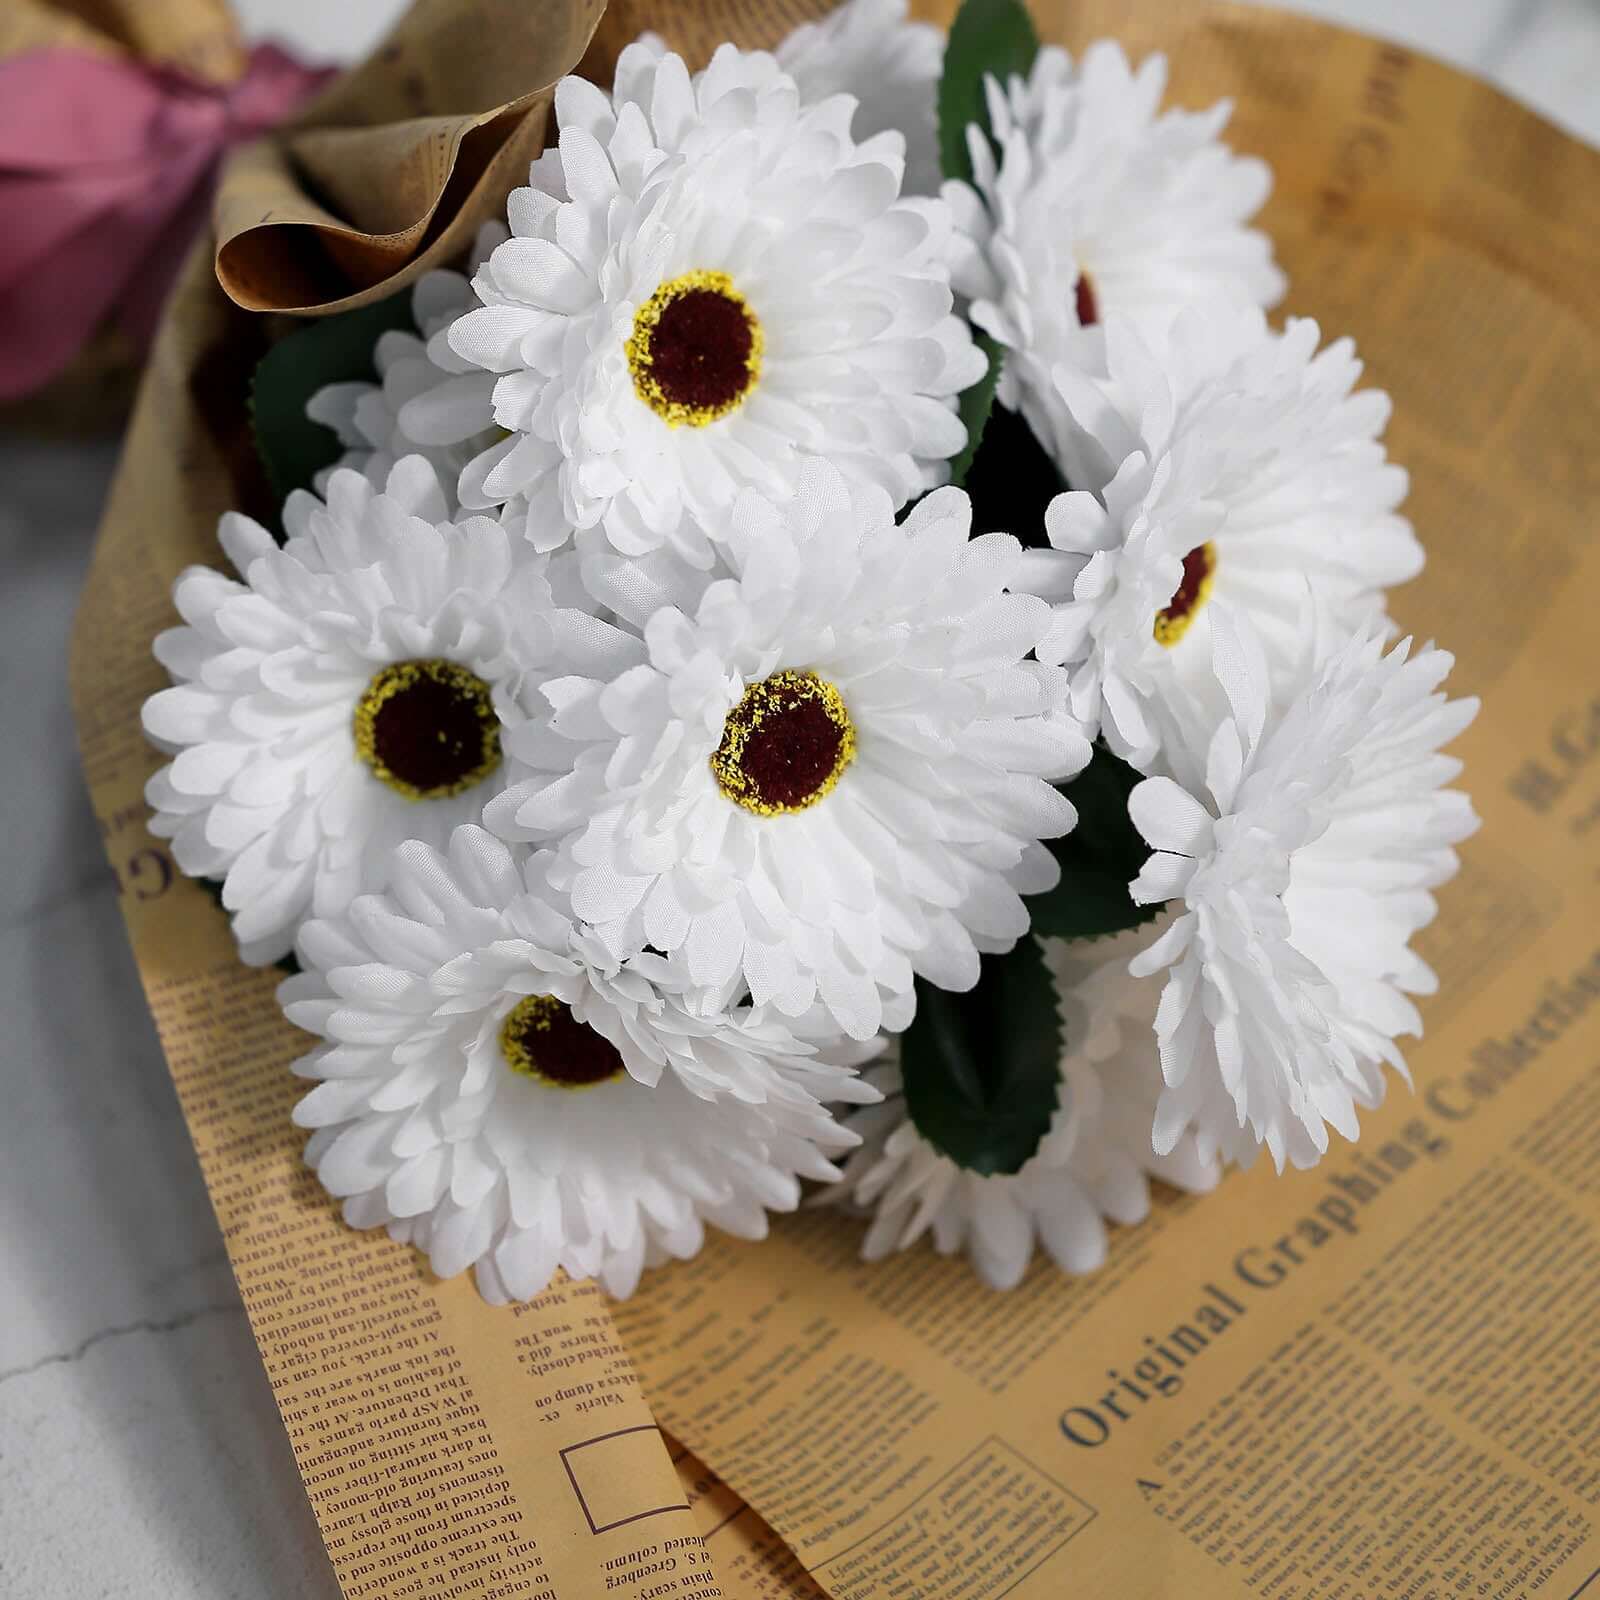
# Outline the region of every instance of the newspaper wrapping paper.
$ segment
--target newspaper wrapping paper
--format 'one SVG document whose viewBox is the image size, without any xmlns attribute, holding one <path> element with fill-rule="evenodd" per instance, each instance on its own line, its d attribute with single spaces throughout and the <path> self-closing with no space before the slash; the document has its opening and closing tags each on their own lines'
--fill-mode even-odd
<svg viewBox="0 0 1600 1600">
<path fill-rule="evenodd" d="M 229 504 L 264 510 L 238 413 L 247 373 L 268 332 L 228 304 L 204 259 L 191 262 L 148 374 L 81 607 L 71 670 L 85 764 L 145 985 L 258 1342 L 340 1583 L 355 1595 L 943 1597 L 1529 1595 L 1572 1600 L 1600 1579 L 1600 1048 L 1600 676 L 1594 658 L 1600 456 L 1592 444 L 1600 371 L 1600 159 L 1497 94 L 1408 52 L 1296 18 L 1167 0 L 1084 0 L 1040 12 L 1042 34 L 1075 48 L 1100 33 L 1171 55 L 1175 104 L 1237 100 L 1231 142 L 1274 162 L 1278 184 L 1264 219 L 1293 284 L 1288 308 L 1357 338 L 1373 380 L 1395 396 L 1391 450 L 1414 474 L 1408 508 L 1430 549 L 1427 573 L 1396 597 L 1399 619 L 1458 652 L 1454 690 L 1486 698 L 1460 749 L 1485 824 L 1426 944 L 1444 982 L 1412 1061 L 1417 1080 L 1312 1174 L 1237 1174 L 1202 1202 L 1164 1195 L 1147 1225 L 1121 1233 L 1101 1274 L 1073 1282 L 1040 1265 L 1012 1295 L 995 1295 L 925 1249 L 868 1269 L 854 1260 L 860 1225 L 817 1212 L 782 1221 L 759 1247 L 716 1241 L 696 1262 L 649 1275 L 634 1302 L 610 1309 L 590 1287 L 560 1284 L 527 1308 L 487 1309 L 466 1281 L 438 1284 L 409 1250 L 346 1229 L 301 1163 L 287 1062 L 301 1046 L 272 1003 L 273 978 L 237 963 L 220 913 L 147 833 L 139 702 L 162 683 L 148 641 L 170 619 L 169 582 L 186 562 L 215 559 L 214 521 Z M 434 237 L 465 238 L 496 197 L 446 181 L 410 245 L 329 262 L 327 222 L 289 192 L 255 280 L 262 304 L 329 308 L 406 280 Z M 393 114 L 420 52 L 440 91 L 417 115 L 457 114 L 444 143 L 497 119 L 428 42 L 440 12 L 425 7 L 343 93 L 344 126 Z M 769 44 L 812 10 L 812 0 L 675 11 L 614 5 L 600 21 L 583 70 L 603 80 L 620 45 L 648 25 L 699 59 L 722 37 Z M 410 132 L 350 137 L 365 161 L 415 163 L 391 180 L 424 197 L 441 170 Z M 556 71 L 593 20 L 523 17 L 529 55 Z M 362 212 L 352 183 L 345 233 L 380 237 L 393 220 Z"/>
</svg>

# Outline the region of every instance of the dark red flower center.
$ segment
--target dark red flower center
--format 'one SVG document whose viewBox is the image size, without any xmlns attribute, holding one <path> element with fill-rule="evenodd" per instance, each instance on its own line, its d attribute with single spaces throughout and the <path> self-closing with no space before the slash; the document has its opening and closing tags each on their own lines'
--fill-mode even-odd
<svg viewBox="0 0 1600 1600">
<path fill-rule="evenodd" d="M 375 675 L 358 704 L 353 722 L 358 755 L 381 781 L 411 799 L 431 799 L 462 793 L 496 770 L 501 759 L 499 724 L 488 684 L 469 669 L 443 659 L 395 662 Z"/>
<path fill-rule="evenodd" d="M 813 673 L 786 669 L 750 687 L 726 718 L 721 743 L 711 759 L 712 771 L 724 793 L 741 806 L 762 816 L 801 811 L 827 794 L 855 755 L 855 730 L 837 688 Z"/>
<path fill-rule="evenodd" d="M 626 351 L 638 395 L 670 425 L 703 425 L 730 413 L 741 403 L 759 376 L 763 343 L 760 324 L 726 273 L 697 270 L 665 283 L 637 310 Z"/>
<path fill-rule="evenodd" d="M 593 1028 L 574 1017 L 569 1007 L 552 996 L 531 996 L 520 1001 L 507 1017 L 500 1034 L 502 1053 L 512 1071 L 550 1086 L 568 1089 L 590 1087 L 623 1075 L 626 1069 L 617 1048 Z"/>
<path fill-rule="evenodd" d="M 1089 327 L 1099 323 L 1099 313 L 1097 299 L 1091 278 L 1087 273 L 1080 271 L 1075 287 L 1075 308 L 1078 321 L 1081 327 Z"/>
<path fill-rule="evenodd" d="M 1184 635 L 1196 614 L 1208 599 L 1213 585 L 1216 566 L 1215 547 L 1209 541 L 1188 552 L 1183 560 L 1180 582 L 1167 606 L 1155 618 L 1154 635 L 1158 642 L 1169 647 L 1176 644 Z"/>
</svg>

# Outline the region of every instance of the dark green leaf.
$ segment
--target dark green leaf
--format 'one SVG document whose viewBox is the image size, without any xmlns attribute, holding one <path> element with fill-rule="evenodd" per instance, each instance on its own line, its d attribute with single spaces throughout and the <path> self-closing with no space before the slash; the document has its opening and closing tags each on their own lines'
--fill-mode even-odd
<svg viewBox="0 0 1600 1600">
<path fill-rule="evenodd" d="M 971 992 L 953 993 L 918 980 L 916 1015 L 901 1039 L 901 1067 L 907 1111 L 922 1137 L 960 1166 L 984 1175 L 1015 1173 L 1035 1153 L 1057 1108 L 1064 1037 L 1055 988 L 1037 941 L 1027 937 L 1007 956 L 984 956 L 979 983 Z"/>
<path fill-rule="evenodd" d="M 958 414 L 967 431 L 967 443 L 951 464 L 951 483 L 958 487 L 964 485 L 985 433 L 992 409 L 1004 358 L 1004 348 L 984 333 L 974 330 L 974 341 L 987 357 L 988 365 L 985 374 L 959 397 Z"/>
<path fill-rule="evenodd" d="M 1043 517 L 1050 501 L 1067 487 L 1052 459 L 1039 443 L 1023 416 L 998 404 L 989 415 L 976 456 L 964 474 L 964 483 L 973 505 L 973 534 L 997 531 L 1013 534 L 1026 546 L 1040 548 L 1048 544 Z"/>
<path fill-rule="evenodd" d="M 990 127 L 983 83 L 986 75 L 993 75 L 1003 83 L 1013 74 L 1027 75 L 1040 46 L 1033 23 L 1023 0 L 964 0 L 950 29 L 938 99 L 938 112 L 941 166 L 944 177 L 971 181 L 972 171 L 965 129 L 974 122 L 988 134 Z"/>
<path fill-rule="evenodd" d="M 310 322 L 277 342 L 257 365 L 251 387 L 250 406 L 257 449 L 279 505 L 295 489 L 309 488 L 316 474 L 339 459 L 343 449 L 333 431 L 307 417 L 306 404 L 316 391 L 331 383 L 376 379 L 372 352 L 381 333 L 395 328 L 414 329 L 409 289 L 371 306 Z"/>
<path fill-rule="evenodd" d="M 1048 842 L 1063 872 L 1057 887 L 1028 901 L 1035 935 L 1063 938 L 1100 937 L 1152 922 L 1162 906 L 1135 904 L 1128 889 L 1151 852 L 1128 815 L 1128 797 L 1142 775 L 1103 746 L 1097 745 L 1089 766 L 1072 781 L 1059 787 L 1078 809 L 1079 821 L 1070 835 Z"/>
</svg>

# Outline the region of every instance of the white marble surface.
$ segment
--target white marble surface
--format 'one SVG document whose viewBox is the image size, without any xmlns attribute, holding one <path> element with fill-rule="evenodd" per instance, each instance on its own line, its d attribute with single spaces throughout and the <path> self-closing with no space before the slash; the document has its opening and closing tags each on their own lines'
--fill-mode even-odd
<svg viewBox="0 0 1600 1600">
<path fill-rule="evenodd" d="M 0 992 L 7 1108 L 0 1135 L 0 1594 L 11 1600 L 122 1596 L 171 1600 L 327 1600 L 337 1593 L 253 1347 L 134 973 L 77 768 L 64 677 L 68 625 L 115 452 L 110 446 L 44 446 L 0 435 L 0 788 Z M 1554 118 L 1600 143 L 1600 0 L 1303 0 L 1304 9 L 1394 38 L 1480 72 Z M 326 59 L 362 51 L 400 7 L 400 0 L 241 0 L 250 24 Z"/>
</svg>

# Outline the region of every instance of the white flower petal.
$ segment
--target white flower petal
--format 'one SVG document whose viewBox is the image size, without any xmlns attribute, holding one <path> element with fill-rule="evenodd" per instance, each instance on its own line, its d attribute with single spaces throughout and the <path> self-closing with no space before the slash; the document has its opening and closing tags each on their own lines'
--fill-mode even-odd
<svg viewBox="0 0 1600 1600">
<path fill-rule="evenodd" d="M 1149 1023 L 1156 985 L 1132 982 L 1118 972 L 1117 959 L 1095 961 L 1070 944 L 1046 941 L 1045 948 L 1058 988 L 1067 1044 L 1061 1062 L 1060 1106 L 1034 1155 L 1012 1176 L 984 1176 L 962 1169 L 924 1140 L 905 1112 L 896 1066 L 872 1068 L 868 1077 L 892 1098 L 851 1118 L 864 1142 L 847 1160 L 835 1196 L 875 1210 L 861 1250 L 868 1260 L 911 1246 L 930 1232 L 940 1250 L 966 1252 L 979 1276 L 993 1288 L 1010 1288 L 1023 1280 L 1037 1243 L 1065 1273 L 1088 1273 L 1103 1263 L 1107 1248 L 1106 1220 L 1135 1221 L 1149 1209 L 1148 1173 L 1160 1173 L 1188 1188 L 1205 1189 L 1217 1182 L 1218 1171 L 1179 1126 L 1174 1136 L 1178 1154 L 1163 1159 L 1152 1146 L 1151 1130 L 1163 1089 Z"/>
<path fill-rule="evenodd" d="M 569 901 L 548 881 L 549 857 L 517 855 L 473 825 L 454 833 L 446 851 L 408 844 L 394 866 L 394 894 L 363 899 L 350 915 L 308 928 L 301 955 L 338 959 L 338 967 L 311 966 L 280 991 L 292 1020 L 323 1038 L 295 1070 L 316 1082 L 295 1116 L 318 1129 L 306 1155 L 355 1225 L 383 1225 L 427 1253 L 439 1274 L 477 1267 L 479 1286 L 493 1299 L 531 1298 L 562 1268 L 574 1277 L 595 1274 L 615 1295 L 631 1292 L 646 1262 L 699 1249 L 705 1219 L 755 1237 L 765 1228 L 765 1208 L 793 1208 L 800 1177 L 835 1177 L 829 1157 L 856 1142 L 833 1118 L 824 1101 L 874 1099 L 843 1062 L 860 1055 L 808 1026 L 805 1038 L 767 1011 L 713 1006 L 658 957 L 620 964 L 572 918 Z M 559 1077 L 586 1062 L 592 1081 L 578 1088 L 513 1069 L 501 1040 L 513 1009 L 541 995 L 547 1029 L 521 1036 L 536 1069 Z"/>
</svg>

